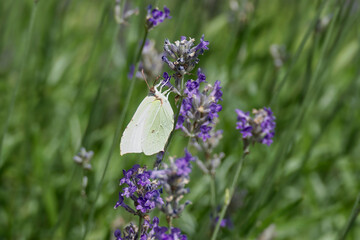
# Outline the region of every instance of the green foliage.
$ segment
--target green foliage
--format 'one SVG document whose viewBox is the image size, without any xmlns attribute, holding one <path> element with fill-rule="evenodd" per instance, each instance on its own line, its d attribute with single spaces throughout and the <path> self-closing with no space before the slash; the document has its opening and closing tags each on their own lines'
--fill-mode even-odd
<svg viewBox="0 0 360 240">
<path fill-rule="evenodd" d="M 277 239 L 337 239 L 345 229 L 349 220 L 354 224 L 360 224 L 353 215 L 359 209 L 353 208 L 360 186 L 360 163 L 356 162 L 360 153 L 360 67 L 360 1 L 267 0 L 185 1 L 156 1 L 161 8 L 165 4 L 170 8 L 172 18 L 150 31 L 148 38 L 155 40 L 157 49 L 161 52 L 164 39 L 176 40 L 183 36 L 189 36 L 198 40 L 204 32 L 210 50 L 200 57 L 200 66 L 206 74 L 208 82 L 221 81 L 224 93 L 219 128 L 224 130 L 224 137 L 218 149 L 227 155 L 216 173 L 217 202 L 222 205 L 225 189 L 229 187 L 242 153 L 241 136 L 235 129 L 235 107 L 247 111 L 269 105 L 278 119 L 274 144 L 269 147 L 258 145 L 252 147 L 243 167 L 235 194 L 246 191 L 246 196 L 231 203 L 228 211 L 235 228 L 220 230 L 219 239 L 254 239 L 272 223 L 276 226 Z M 95 206 L 93 220 L 90 224 L 88 239 L 109 239 L 115 226 L 123 228 L 129 221 L 138 221 L 125 211 L 113 209 L 118 197 L 118 181 L 122 176 L 122 169 L 127 169 L 136 163 L 152 166 L 154 158 L 135 153 L 120 158 L 118 146 L 113 150 L 98 200 L 94 203 L 99 184 L 128 92 L 130 84 L 127 75 L 130 65 L 134 63 L 140 39 L 144 36 L 143 22 L 146 5 L 155 1 L 127 1 L 129 7 L 139 7 L 139 15 L 130 17 L 126 24 L 117 25 L 114 15 L 115 1 L 83 1 L 27 0 L 27 1 L 0 1 L 0 127 L 0 239 L 78 239 L 82 236 L 93 206 Z M 193 202 L 173 224 L 188 234 L 189 239 L 203 239 L 210 236 L 210 180 L 195 165 L 189 185 L 191 193 L 186 197 Z M 82 145 L 94 151 L 86 198 L 81 195 L 82 173 L 72 159 Z M 148 91 L 146 83 L 137 79 L 125 120 L 126 124 Z M 188 141 L 177 131 L 170 147 L 171 155 L 181 156 Z M 274 44 L 284 45 L 286 52 L 281 66 L 276 67 L 269 48 Z M 350 225 L 348 239 L 360 239 L 360 229 Z"/>
</svg>

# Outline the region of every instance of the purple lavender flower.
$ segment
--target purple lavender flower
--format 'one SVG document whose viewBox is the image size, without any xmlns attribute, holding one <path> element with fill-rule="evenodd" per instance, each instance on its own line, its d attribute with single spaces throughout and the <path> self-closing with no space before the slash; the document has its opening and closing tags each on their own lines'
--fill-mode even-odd
<svg viewBox="0 0 360 240">
<path fill-rule="evenodd" d="M 165 233 L 169 230 L 165 227 L 158 227 L 156 230 L 155 239 L 158 240 L 187 240 L 187 236 L 182 234 L 181 235 L 181 230 L 177 228 L 174 228 L 172 227 L 169 234 L 167 234 Z"/>
<path fill-rule="evenodd" d="M 171 18 L 170 14 L 170 10 L 165 6 L 164 7 L 164 11 L 162 11 L 157 8 L 154 8 L 154 10 L 150 4 L 148 7 L 148 10 L 146 22 L 147 29 L 149 30 L 161 23 L 167 18 L 169 19 Z"/>
<path fill-rule="evenodd" d="M 116 238 L 116 240 L 133 240 L 137 239 L 137 237 L 138 227 L 132 223 L 129 224 L 129 225 L 125 227 L 124 231 L 122 234 L 121 230 L 117 229 L 114 231 L 114 235 Z"/>
<path fill-rule="evenodd" d="M 127 77 L 128 75 L 128 79 L 132 79 L 134 75 L 135 69 L 135 65 L 133 64 L 131 64 L 129 68 L 129 71 Z"/>
<path fill-rule="evenodd" d="M 114 235 L 116 238 L 116 240 L 123 240 L 123 238 L 121 236 L 121 230 L 117 229 L 116 229 L 114 233 Z"/>
<path fill-rule="evenodd" d="M 148 232 L 143 234 L 141 237 L 141 240 L 153 239 L 156 240 L 187 240 L 187 239 L 186 235 L 181 234 L 181 230 L 177 228 L 172 227 L 169 234 L 165 233 L 168 232 L 168 228 L 159 226 L 159 219 L 156 217 L 154 217 L 152 223 L 145 221 L 144 225 Z"/>
<path fill-rule="evenodd" d="M 122 192 L 119 193 L 119 199 L 114 208 L 123 207 L 127 211 L 135 215 L 143 216 L 145 214 L 149 212 L 158 205 L 160 206 L 164 203 L 160 196 L 161 190 L 158 190 L 159 184 L 155 181 L 151 181 L 150 176 L 151 172 L 146 171 L 146 167 L 142 168 L 138 165 L 134 165 L 133 167 L 127 171 L 123 170 L 124 177 L 120 181 L 120 185 L 126 184 L 127 186 L 122 189 Z M 134 202 L 135 210 L 124 202 L 124 198 L 130 199 Z"/>
<path fill-rule="evenodd" d="M 168 195 L 166 199 L 164 205 L 158 205 L 158 208 L 162 211 L 168 216 L 173 217 L 178 217 L 179 215 L 190 202 L 188 201 L 184 204 L 180 204 L 180 200 L 184 197 L 183 196 L 189 192 L 189 189 L 186 189 L 185 186 L 189 181 L 190 178 L 189 175 L 191 171 L 191 161 L 196 160 L 185 148 L 185 156 L 180 158 L 175 159 L 171 158 L 169 159 L 170 165 L 164 164 L 164 169 L 160 170 L 152 171 L 151 176 L 152 178 L 156 178 L 162 186 Z"/>
<path fill-rule="evenodd" d="M 209 133 L 212 128 L 213 127 L 208 126 L 205 124 L 203 125 L 201 125 L 200 128 L 200 134 L 199 132 L 198 137 L 203 139 L 203 141 L 205 141 L 210 138 L 210 134 Z"/>
<path fill-rule="evenodd" d="M 220 227 L 225 228 L 232 228 L 233 226 L 233 224 L 230 218 L 229 217 L 227 218 L 222 219 L 221 224 L 220 222 Z M 219 217 L 217 217 L 214 219 L 214 223 L 212 224 L 217 225 L 215 224 L 219 221 Z"/>
<path fill-rule="evenodd" d="M 237 118 L 238 122 L 237 123 L 236 129 L 239 129 L 241 133 L 243 138 L 248 140 L 261 143 L 270 146 L 273 141 L 272 138 L 274 137 L 276 124 L 275 122 L 275 118 L 270 108 L 265 108 L 258 110 L 255 109 L 251 112 L 255 115 L 252 119 L 249 112 L 244 112 L 236 108 Z"/>
<path fill-rule="evenodd" d="M 163 227 L 159 226 L 159 219 L 158 217 L 154 217 L 152 221 L 145 220 L 143 224 L 142 225 L 140 236 L 140 240 L 150 240 L 148 239 L 155 240 L 187 240 L 187 239 L 186 235 L 182 234 L 181 235 L 181 230 L 177 228 L 172 228 L 170 229 L 170 233 L 165 233 L 169 231 L 167 227 Z M 137 239 L 137 237 L 138 227 L 131 223 L 125 229 L 124 234 L 123 232 L 123 237 L 121 237 L 121 231 L 117 229 L 114 233 L 116 240 L 133 240 Z"/>
<path fill-rule="evenodd" d="M 165 55 L 161 58 L 174 72 L 173 76 L 175 80 L 175 87 L 180 93 L 182 84 L 181 80 L 184 75 L 191 72 L 195 68 L 199 61 L 198 56 L 203 54 L 205 50 L 210 49 L 208 48 L 209 42 L 204 40 L 204 34 L 201 39 L 199 44 L 195 46 L 194 45 L 195 40 L 191 38 L 188 39 L 182 35 L 181 39 L 172 43 L 167 39 L 165 40 L 164 47 Z M 199 79 L 200 83 L 205 80 L 203 74 Z"/>
<path fill-rule="evenodd" d="M 182 129 L 185 134 L 190 137 L 196 137 L 201 139 L 205 141 L 210 138 L 209 132 L 213 127 L 215 119 L 218 118 L 218 112 L 222 111 L 222 106 L 218 102 L 222 100 L 222 93 L 220 85 L 220 80 L 215 82 L 214 86 L 208 85 L 204 87 L 202 91 L 200 91 L 200 84 L 205 82 L 206 77 L 199 68 L 198 73 L 198 78 L 195 80 L 188 80 L 185 85 L 184 94 L 184 98 L 180 110 L 180 115 L 176 125 L 176 129 Z"/>
<path fill-rule="evenodd" d="M 164 78 L 162 82 L 163 85 L 166 86 L 172 91 L 178 95 L 180 95 L 180 94 L 179 90 L 172 85 L 170 81 L 171 80 L 171 76 L 166 72 L 163 73 L 163 78 Z"/>
</svg>

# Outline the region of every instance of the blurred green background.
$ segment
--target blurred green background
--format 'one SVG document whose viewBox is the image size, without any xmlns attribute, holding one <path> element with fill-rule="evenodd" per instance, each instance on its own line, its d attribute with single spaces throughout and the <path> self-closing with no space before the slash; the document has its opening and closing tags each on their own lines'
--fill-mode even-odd
<svg viewBox="0 0 360 240">
<path fill-rule="evenodd" d="M 161 53 L 165 37 L 173 42 L 183 36 L 194 37 L 197 43 L 203 33 L 210 44 L 210 50 L 200 57 L 199 67 L 206 73 L 208 82 L 221 81 L 224 93 L 218 128 L 224 129 L 224 136 L 218 150 L 226 155 L 216 175 L 217 199 L 222 204 L 225 188 L 230 186 L 236 164 L 242 155 L 241 135 L 235 128 L 236 120 L 235 107 L 247 111 L 265 106 L 271 107 L 277 119 L 276 137 L 270 147 L 258 144 L 252 147 L 241 174 L 236 196 L 228 213 L 235 227 L 221 230 L 218 239 L 256 239 L 271 223 L 276 225 L 276 239 L 338 239 L 350 218 L 360 187 L 360 123 L 360 2 L 356 0 L 272 0 L 234 0 L 162 1 L 128 0 L 119 4 L 129 9 L 139 8 L 139 14 L 130 17 L 124 25 L 115 21 L 114 11 L 116 4 L 114 0 L 58 0 L 20 1 L 2 0 L 0 4 L 0 134 L 0 239 L 81 239 L 90 217 L 87 239 L 111 239 L 114 228 L 122 228 L 131 221 L 138 221 L 122 209 L 113 210 L 119 191 L 118 181 L 122 176 L 122 169 L 127 169 L 136 163 L 152 166 L 153 158 L 137 153 L 119 157 L 119 138 L 115 135 L 116 147 L 111 147 L 131 83 L 126 74 L 134 60 L 144 33 L 145 8 L 149 3 L 162 8 L 165 3 L 173 17 L 149 32 L 148 38 L 154 40 L 156 49 Z M 210 218 L 209 179 L 194 165 L 189 186 L 191 192 L 185 198 L 192 201 L 181 217 L 173 222 L 191 239 L 209 239 Z M 82 172 L 72 159 L 82 146 L 94 151 L 86 198 L 81 195 Z M 126 125 L 148 91 L 146 84 L 137 79 L 125 121 Z M 171 146 L 170 155 L 182 156 L 188 140 L 178 131 Z M 348 235 L 348 239 L 360 239 L 359 220 L 355 222 Z M 108 156 L 111 156 L 98 199 L 95 204 L 96 195 Z M 165 64 L 162 71 L 170 71 Z"/>
</svg>

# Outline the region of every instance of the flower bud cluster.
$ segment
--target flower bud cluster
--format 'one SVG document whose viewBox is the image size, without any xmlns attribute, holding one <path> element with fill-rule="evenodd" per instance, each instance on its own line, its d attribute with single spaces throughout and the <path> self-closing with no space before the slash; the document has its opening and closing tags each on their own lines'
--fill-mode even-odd
<svg viewBox="0 0 360 240">
<path fill-rule="evenodd" d="M 150 172 L 146 171 L 146 167 L 142 168 L 138 165 L 134 165 L 131 169 L 127 171 L 123 170 L 124 177 L 120 181 L 120 185 L 127 184 L 127 188 L 125 186 L 119 194 L 119 200 L 116 204 L 114 208 L 122 207 L 129 212 L 135 215 L 143 216 L 145 214 L 149 212 L 158 205 L 162 205 L 163 201 L 159 194 L 163 191 L 159 188 L 158 181 L 150 179 Z M 124 197 L 132 200 L 136 209 L 136 210 L 132 208 L 124 202 Z"/>
<path fill-rule="evenodd" d="M 190 178 L 189 175 L 191 171 L 191 161 L 194 161 L 196 159 L 185 149 L 185 156 L 180 158 L 175 159 L 171 158 L 169 159 L 170 163 L 169 165 L 163 164 L 164 168 L 161 170 L 156 170 L 151 172 L 151 177 L 157 179 L 162 186 L 165 191 L 168 195 L 165 199 L 165 204 L 157 207 L 162 211 L 169 217 L 178 217 L 184 209 L 186 205 L 190 204 L 190 201 L 186 201 L 184 204 L 180 204 L 180 201 L 190 190 L 184 186 L 189 182 Z"/>
<path fill-rule="evenodd" d="M 149 30 L 156 26 L 162 22 L 167 18 L 169 19 L 171 18 L 170 14 L 170 10 L 166 7 L 164 7 L 164 11 L 162 11 L 157 8 L 152 8 L 151 4 L 150 6 L 149 4 L 146 20 L 146 28 Z"/>
<path fill-rule="evenodd" d="M 184 92 L 184 98 L 181 105 L 180 114 L 176 125 L 176 129 L 182 129 L 185 134 L 190 137 L 196 137 L 200 138 L 204 141 L 211 137 L 209 133 L 213 127 L 215 119 L 218 118 L 218 112 L 222 111 L 222 106 L 218 103 L 222 98 L 222 93 L 220 85 L 220 81 L 215 81 L 214 86 L 207 84 L 200 92 L 200 83 L 205 82 L 206 77 L 199 68 L 198 73 L 198 78 L 195 80 L 187 80 Z"/>
<path fill-rule="evenodd" d="M 81 166 L 83 170 L 84 174 L 83 175 L 82 182 L 81 187 L 82 185 L 81 194 L 81 195 L 86 197 L 86 190 L 88 183 L 88 177 L 87 177 L 85 172 L 92 170 L 92 166 L 90 162 L 94 154 L 94 152 L 92 151 L 85 151 L 87 150 L 83 147 L 82 146 L 79 153 L 73 157 L 74 162 Z"/>
<path fill-rule="evenodd" d="M 224 152 L 218 153 L 213 153 L 214 150 L 218 145 L 223 136 L 223 130 L 216 130 L 214 126 L 218 123 L 215 120 L 213 128 L 211 129 L 209 133 L 210 137 L 206 139 L 206 141 L 199 140 L 196 138 L 192 138 L 191 141 L 191 145 L 195 147 L 199 152 L 203 152 L 205 157 L 205 159 L 201 159 L 197 158 L 196 162 L 200 169 L 206 174 L 210 174 L 211 176 L 215 176 L 216 170 L 219 165 L 220 165 L 221 161 L 225 156 Z"/>
<path fill-rule="evenodd" d="M 276 124 L 275 122 L 275 118 L 270 108 L 263 107 L 265 108 L 258 110 L 254 109 L 252 112 L 254 116 L 252 119 L 249 112 L 244 112 L 236 108 L 237 117 L 237 121 L 238 120 L 236 129 L 239 129 L 242 135 L 243 139 L 249 140 L 251 142 L 259 142 L 266 145 L 270 146 L 273 141 L 272 138 L 274 137 Z"/>
<path fill-rule="evenodd" d="M 209 42 L 204 40 L 204 34 L 201 39 L 199 44 L 195 46 L 194 45 L 195 40 L 191 38 L 187 39 L 186 37 L 182 36 L 180 42 L 178 39 L 175 43 L 171 43 L 168 39 L 165 40 L 164 47 L 165 54 L 161 59 L 175 72 L 173 75 L 175 79 L 175 86 L 179 91 L 181 88 L 181 78 L 186 74 L 191 72 L 199 61 L 198 56 L 203 54 L 205 50 L 209 50 L 208 46 Z"/>
<path fill-rule="evenodd" d="M 91 163 L 90 165 L 90 160 L 91 160 L 94 154 L 94 152 L 92 151 L 85 151 L 87 150 L 83 147 L 82 146 L 79 153 L 73 157 L 74 162 L 75 162 L 79 165 L 85 170 L 91 170 L 92 168 Z"/>
<path fill-rule="evenodd" d="M 114 15 L 115 19 L 118 24 L 126 24 L 128 19 L 133 15 L 138 15 L 139 13 L 139 12 L 138 8 L 132 9 L 121 9 L 121 0 L 115 0 Z"/>
<path fill-rule="evenodd" d="M 170 233 L 165 233 L 169 230 L 167 227 L 163 227 L 159 226 L 159 218 L 155 216 L 151 222 L 146 220 L 144 222 L 142 225 L 140 236 L 139 240 L 187 240 L 187 236 L 183 234 L 181 234 L 181 230 L 180 229 L 171 227 L 170 229 Z M 133 240 L 137 239 L 137 234 L 138 230 L 137 226 L 136 226 L 131 223 L 128 227 L 126 227 L 122 237 L 121 235 L 121 231 L 117 229 L 114 233 L 115 238 L 116 236 L 116 240 Z"/>
<path fill-rule="evenodd" d="M 155 42 L 152 40 L 146 40 L 142 51 L 141 60 L 139 64 L 139 68 L 136 70 L 135 77 L 140 78 L 138 79 L 143 79 L 142 71 L 144 73 L 146 78 L 149 79 L 154 79 L 161 74 L 162 66 L 163 68 L 162 55 L 156 50 L 155 46 Z M 135 71 L 135 65 L 131 65 L 130 70 L 128 74 L 128 78 L 131 80 Z"/>
</svg>

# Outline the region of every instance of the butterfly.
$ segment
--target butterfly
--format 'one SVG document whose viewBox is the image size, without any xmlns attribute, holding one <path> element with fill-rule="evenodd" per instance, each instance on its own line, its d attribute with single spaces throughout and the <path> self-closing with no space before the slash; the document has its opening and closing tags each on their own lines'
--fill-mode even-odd
<svg viewBox="0 0 360 240">
<path fill-rule="evenodd" d="M 140 153 L 142 152 L 146 155 L 152 155 L 164 150 L 165 145 L 174 126 L 174 114 L 170 102 L 168 101 L 169 89 L 161 93 L 162 88 L 165 84 L 160 85 L 160 92 L 157 88 L 160 84 L 150 89 L 150 93 L 140 104 L 130 122 L 124 131 L 120 143 L 120 156 L 129 153 Z"/>
</svg>

